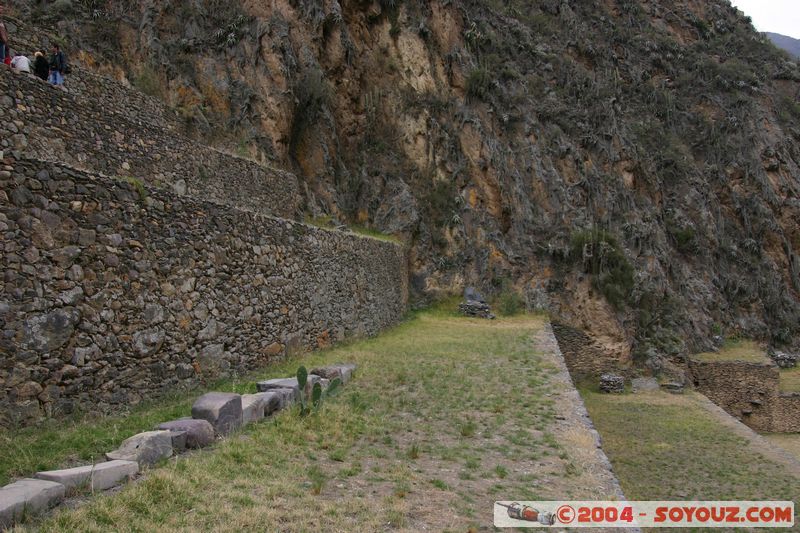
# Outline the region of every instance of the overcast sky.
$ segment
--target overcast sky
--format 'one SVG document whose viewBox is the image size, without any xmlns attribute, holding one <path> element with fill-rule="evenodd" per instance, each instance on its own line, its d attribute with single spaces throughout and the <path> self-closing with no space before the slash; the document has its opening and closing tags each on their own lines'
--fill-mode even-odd
<svg viewBox="0 0 800 533">
<path fill-rule="evenodd" d="M 731 0 L 732 4 L 752 18 L 754 24 L 757 30 L 763 32 L 774 32 L 800 39 L 800 0 Z"/>
</svg>

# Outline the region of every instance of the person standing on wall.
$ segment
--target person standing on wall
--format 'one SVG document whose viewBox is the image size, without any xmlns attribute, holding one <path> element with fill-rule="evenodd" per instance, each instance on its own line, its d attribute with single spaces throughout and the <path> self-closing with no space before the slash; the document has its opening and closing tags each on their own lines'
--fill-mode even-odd
<svg viewBox="0 0 800 533">
<path fill-rule="evenodd" d="M 49 66 L 49 81 L 52 85 L 59 86 L 64 85 L 64 75 L 66 68 L 66 58 L 64 54 L 60 49 L 59 44 L 53 44 L 51 49 L 52 53 L 50 57 Z"/>
<path fill-rule="evenodd" d="M 41 79 L 47 82 L 49 75 L 49 62 L 45 57 L 45 53 L 42 49 L 41 51 L 36 51 L 34 63 L 33 67 L 35 75 Z"/>
<path fill-rule="evenodd" d="M 7 29 L 4 21 L 0 18 L 0 62 L 6 63 L 6 58 L 10 56 L 9 41 L 9 37 Z M 3 13 L 3 7 L 4 6 L 0 5 L 0 17 L 2 17 Z"/>
</svg>

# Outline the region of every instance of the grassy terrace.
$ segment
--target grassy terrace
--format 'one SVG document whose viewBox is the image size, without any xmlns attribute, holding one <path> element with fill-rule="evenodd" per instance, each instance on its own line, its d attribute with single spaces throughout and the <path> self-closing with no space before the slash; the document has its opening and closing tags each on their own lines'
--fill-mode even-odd
<svg viewBox="0 0 800 533">
<path fill-rule="evenodd" d="M 784 392 L 800 392 L 800 367 L 790 369 L 780 370 L 780 389 Z"/>
<path fill-rule="evenodd" d="M 676 395 L 660 392 L 619 395 L 606 395 L 585 391 L 584 398 L 592 418 L 603 439 L 604 449 L 612 463 L 626 496 L 633 500 L 798 500 L 800 496 L 800 479 L 787 471 L 784 465 L 772 461 L 751 448 L 748 442 L 723 425 L 715 414 L 706 409 L 695 393 Z"/>
<path fill-rule="evenodd" d="M 355 380 L 325 407 L 321 414 L 302 419 L 290 410 L 217 444 L 213 450 L 173 458 L 117 493 L 99 495 L 75 510 L 62 509 L 29 527 L 49 531 L 279 530 L 284 531 L 376 531 L 385 529 L 455 531 L 483 528 L 491 521 L 493 500 L 502 497 L 532 499 L 565 495 L 581 489 L 577 467 L 548 430 L 554 420 L 556 409 L 548 395 L 548 377 L 557 370 L 534 349 L 532 337 L 543 326 L 543 319 L 527 316 L 489 322 L 459 318 L 443 311 L 427 311 L 379 337 L 307 355 L 302 361 L 309 366 L 348 360 L 360 364 Z M 28 473 L 37 468 L 69 462 L 71 448 L 84 458 L 108 449 L 130 432 L 149 428 L 155 421 L 188 413 L 189 399 L 174 399 L 159 407 L 143 408 L 127 419 L 83 420 L 58 433 L 53 429 L 27 430 L 8 437 L 15 448 L 2 456 L 4 475 Z M 288 361 L 264 374 L 274 376 L 293 373 L 298 361 Z M 244 387 L 229 383 L 225 388 L 242 391 Z"/>
<path fill-rule="evenodd" d="M 763 436 L 779 447 L 800 460 L 800 434 L 768 434 Z"/>
<path fill-rule="evenodd" d="M 740 361 L 759 363 L 764 362 L 769 362 L 769 358 L 766 353 L 763 347 L 753 341 L 747 340 L 728 340 L 718 352 L 710 352 L 693 355 L 692 357 L 699 361 L 711 362 Z"/>
</svg>

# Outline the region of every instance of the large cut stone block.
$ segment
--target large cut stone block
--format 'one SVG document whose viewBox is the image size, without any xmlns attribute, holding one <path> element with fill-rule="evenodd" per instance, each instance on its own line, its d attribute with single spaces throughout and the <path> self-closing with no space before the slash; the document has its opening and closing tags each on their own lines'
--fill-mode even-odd
<svg viewBox="0 0 800 533">
<path fill-rule="evenodd" d="M 338 378 L 341 380 L 343 385 L 350 381 L 356 368 L 356 364 L 337 364 L 330 366 L 312 369 L 311 373 L 326 379 L 331 380 Z"/>
<path fill-rule="evenodd" d="M 296 400 L 295 389 L 280 388 L 278 389 L 272 389 L 268 392 L 263 394 L 273 394 L 278 400 L 278 404 L 276 410 L 282 410 L 287 408 L 291 406 Z"/>
<path fill-rule="evenodd" d="M 265 410 L 263 415 L 268 416 L 280 410 L 284 404 L 284 400 L 277 391 L 269 391 L 271 392 L 256 393 L 263 398 Z"/>
<path fill-rule="evenodd" d="M 0 489 L 0 528 L 8 528 L 25 515 L 33 515 L 43 512 L 56 505 L 64 498 L 66 489 L 62 484 L 50 481 L 37 479 L 22 479 Z"/>
<path fill-rule="evenodd" d="M 208 421 L 196 419 L 181 419 L 160 424 L 156 429 L 174 432 L 186 432 L 186 447 L 194 449 L 205 447 L 214 443 L 214 428 Z"/>
<path fill-rule="evenodd" d="M 192 417 L 196 419 L 200 419 L 208 421 L 214 428 L 217 433 L 221 435 L 225 435 L 229 434 L 242 426 L 243 415 L 242 410 L 242 399 L 240 395 L 232 393 L 225 393 L 213 392 L 204 395 L 197 400 L 192 408 Z"/>
<path fill-rule="evenodd" d="M 120 460 L 133 461 L 137 462 L 139 466 L 152 465 L 163 459 L 173 456 L 172 435 L 170 431 L 151 431 L 135 435 L 124 441 L 118 450 L 105 454 L 108 460 Z"/>
<path fill-rule="evenodd" d="M 114 487 L 131 478 L 139 472 L 138 462 L 123 460 L 113 460 L 111 461 L 68 469 L 42 472 L 36 474 L 36 478 L 60 483 L 68 489 L 81 488 L 92 490 L 104 490 Z"/>
<path fill-rule="evenodd" d="M 300 391 L 299 384 L 296 377 L 291 378 L 284 378 L 272 379 L 256 383 L 258 392 L 266 392 L 278 389 L 291 389 L 294 393 L 294 400 L 300 400 Z M 312 389 L 314 384 L 320 381 L 321 377 L 312 373 L 308 375 L 306 386 L 306 395 L 310 395 Z"/>
<path fill-rule="evenodd" d="M 256 384 L 258 392 L 265 392 L 272 391 L 276 389 L 289 389 L 293 391 L 293 398 L 295 401 L 300 399 L 300 391 L 298 382 L 296 378 L 282 378 L 278 379 L 272 379 L 259 382 Z"/>
<path fill-rule="evenodd" d="M 247 424 L 260 421 L 265 417 L 265 400 L 261 395 L 267 393 L 259 393 L 257 394 L 248 394 L 242 396 L 242 400 L 243 424 Z"/>
</svg>

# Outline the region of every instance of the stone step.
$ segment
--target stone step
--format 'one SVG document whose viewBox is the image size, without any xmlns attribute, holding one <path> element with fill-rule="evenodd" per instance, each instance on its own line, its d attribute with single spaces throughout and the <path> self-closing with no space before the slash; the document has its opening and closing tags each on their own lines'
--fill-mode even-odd
<svg viewBox="0 0 800 533">
<path fill-rule="evenodd" d="M 40 472 L 34 476 L 38 479 L 50 481 L 62 484 L 68 489 L 83 488 L 93 490 L 105 490 L 116 486 L 130 479 L 139 472 L 139 466 L 137 462 L 124 460 L 113 460 L 105 462 L 68 469 Z"/>
<path fill-rule="evenodd" d="M 0 529 L 10 527 L 24 517 L 35 515 L 52 508 L 63 500 L 66 490 L 64 485 L 51 481 L 36 479 L 22 479 L 0 489 Z"/>
<path fill-rule="evenodd" d="M 257 394 L 247 394 L 242 396 L 242 419 L 243 425 L 245 425 L 263 420 L 265 415 L 266 399 L 261 395 L 267 393 L 259 393 Z"/>
</svg>

